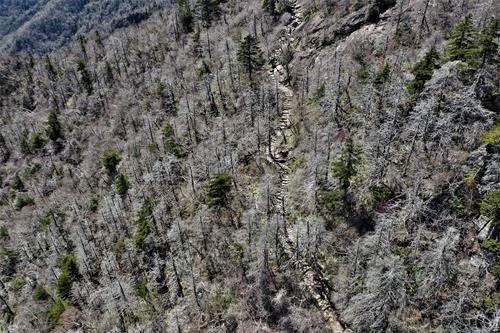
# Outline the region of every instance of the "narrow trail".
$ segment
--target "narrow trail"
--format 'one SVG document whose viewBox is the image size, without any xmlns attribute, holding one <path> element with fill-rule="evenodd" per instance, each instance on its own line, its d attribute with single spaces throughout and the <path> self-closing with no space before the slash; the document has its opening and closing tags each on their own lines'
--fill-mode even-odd
<svg viewBox="0 0 500 333">
<path fill-rule="evenodd" d="M 271 143 L 267 153 L 267 159 L 277 168 L 280 179 L 275 197 L 276 211 L 283 216 L 283 226 L 280 230 L 278 237 L 285 255 L 302 273 L 301 287 L 311 295 L 327 323 L 328 328 L 335 333 L 346 333 L 352 331 L 345 329 L 343 324 L 339 321 L 334 305 L 330 298 L 330 287 L 324 278 L 310 266 L 308 262 L 297 254 L 293 238 L 288 234 L 287 227 L 285 196 L 287 191 L 291 170 L 287 164 L 293 138 L 291 126 L 291 121 L 294 104 L 294 93 L 287 79 L 284 67 L 279 64 L 270 70 L 270 74 L 273 80 L 277 82 L 277 102 L 280 107 L 280 122 L 271 135 Z M 275 51 L 274 58 L 280 60 L 283 47 L 292 47 L 294 39 L 293 34 L 296 28 L 300 26 L 303 21 L 298 2 L 293 0 L 293 12 L 292 19 L 287 26 L 286 34 L 280 38 L 280 46 Z"/>
</svg>

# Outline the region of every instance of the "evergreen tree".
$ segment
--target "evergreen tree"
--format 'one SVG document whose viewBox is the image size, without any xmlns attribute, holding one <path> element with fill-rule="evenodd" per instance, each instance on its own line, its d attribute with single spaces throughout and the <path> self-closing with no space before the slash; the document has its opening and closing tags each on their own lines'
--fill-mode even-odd
<svg viewBox="0 0 500 333">
<path fill-rule="evenodd" d="M 481 67 L 490 62 L 494 63 L 498 63 L 498 55 L 500 32 L 500 19 L 496 18 L 492 18 L 486 25 L 485 28 L 481 31 L 479 39 L 479 47 L 481 63 Z"/>
<path fill-rule="evenodd" d="M 54 141 L 62 137 L 62 127 L 56 112 L 53 111 L 49 113 L 48 118 L 48 127 L 46 131 L 47 135 L 50 140 Z"/>
<path fill-rule="evenodd" d="M 45 68 L 48 74 L 49 79 L 53 82 L 57 75 L 57 73 L 53 65 L 49 56 L 47 54 L 44 58 Z"/>
<path fill-rule="evenodd" d="M 205 28 L 209 27 L 214 20 L 217 16 L 219 12 L 218 3 L 219 5 L 218 1 L 214 0 L 198 0 L 197 5 L 198 16 L 201 21 L 202 21 L 203 25 Z"/>
<path fill-rule="evenodd" d="M 265 12 L 272 16 L 276 16 L 277 12 L 276 11 L 276 0 L 263 0 L 262 3 L 262 7 Z"/>
<path fill-rule="evenodd" d="M 477 63 L 477 53 L 478 49 L 476 44 L 477 38 L 477 32 L 473 24 L 471 15 L 467 15 L 464 19 L 457 24 L 450 34 L 449 38 L 449 42 L 446 49 L 447 58 L 451 61 L 460 60 L 468 63 L 472 65 Z"/>
<path fill-rule="evenodd" d="M 361 157 L 362 151 L 360 147 L 355 144 L 351 136 L 346 140 L 345 145 L 342 150 L 339 158 L 333 165 L 333 175 L 338 179 L 342 193 L 342 199 L 346 204 L 348 201 L 348 193 L 351 183 L 352 179 L 357 175 L 359 166 L 361 162 Z"/>
<path fill-rule="evenodd" d="M 434 45 L 425 55 L 420 61 L 415 64 L 411 71 L 414 76 L 413 80 L 408 81 L 406 85 L 408 90 L 412 93 L 415 94 L 419 93 L 423 88 L 425 84 L 432 76 L 434 69 L 439 68 L 439 61 L 440 57 Z"/>
<path fill-rule="evenodd" d="M 221 173 L 210 179 L 207 189 L 207 203 L 209 207 L 221 207 L 226 205 L 229 199 L 229 193 L 231 190 L 231 184 L 232 180 L 230 176 L 226 173 Z"/>
<path fill-rule="evenodd" d="M 84 60 L 79 60 L 77 63 L 77 69 L 79 73 L 80 71 L 80 77 L 81 83 L 84 88 L 89 95 L 92 94 L 93 90 L 93 86 L 92 79 L 90 74 L 86 68 L 86 64 Z"/>
<path fill-rule="evenodd" d="M 188 0 L 177 0 L 177 13 L 178 19 L 183 31 L 186 33 L 188 33 L 192 32 L 193 16 L 191 8 L 189 4 Z"/>
<path fill-rule="evenodd" d="M 252 85 L 253 82 L 253 73 L 257 70 L 261 68 L 264 63 L 263 55 L 262 51 L 259 46 L 257 38 L 252 35 L 247 35 L 241 43 L 238 51 L 237 52 L 237 59 L 243 67 L 247 73 L 249 80 Z"/>
<path fill-rule="evenodd" d="M 120 173 L 116 178 L 114 184 L 116 192 L 120 195 L 123 196 L 128 193 L 129 185 L 128 177 L 124 174 Z"/>
</svg>

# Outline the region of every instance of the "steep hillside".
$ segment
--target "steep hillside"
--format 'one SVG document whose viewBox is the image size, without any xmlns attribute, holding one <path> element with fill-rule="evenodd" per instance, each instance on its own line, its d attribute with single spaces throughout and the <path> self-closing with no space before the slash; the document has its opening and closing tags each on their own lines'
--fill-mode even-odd
<svg viewBox="0 0 500 333">
<path fill-rule="evenodd" d="M 80 8 L 51 7 L 52 2 L 7 3 L 9 24 L 0 26 L 20 52 L 3 52 L 0 62 L 0 331 L 24 332 L 498 332 L 500 321 L 500 177 L 499 7 L 495 1 L 404 0 L 346 1 L 313 0 L 181 1 L 129 2 L 82 2 Z M 37 19 L 57 19 L 61 15 L 69 19 L 48 43 L 30 30 Z M 39 57 L 30 54 L 53 50 Z M 14 23 L 13 13 L 22 13 Z"/>
<path fill-rule="evenodd" d="M 98 31 L 104 36 L 117 29 L 127 26 L 136 24 L 146 19 L 160 8 L 171 8 L 171 1 L 163 0 L 143 0 L 139 1 L 125 0 L 102 0 L 98 1 L 82 0 L 7 0 L 0 2 L 0 49 L 7 50 L 22 51 L 34 53 L 44 53 L 61 47 L 71 41 L 92 31 Z"/>
</svg>

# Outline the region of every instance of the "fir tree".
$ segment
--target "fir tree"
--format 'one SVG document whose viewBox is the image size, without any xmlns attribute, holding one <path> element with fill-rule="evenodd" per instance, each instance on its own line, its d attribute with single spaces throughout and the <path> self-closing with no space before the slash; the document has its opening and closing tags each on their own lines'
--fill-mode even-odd
<svg viewBox="0 0 500 333">
<path fill-rule="evenodd" d="M 351 183 L 352 179 L 357 175 L 359 166 L 361 162 L 361 157 L 362 151 L 360 147 L 356 145 L 350 136 L 346 141 L 345 145 L 342 150 L 339 158 L 333 165 L 333 175 L 338 179 L 342 193 L 342 199 L 347 205 L 348 199 L 348 193 Z"/>
<path fill-rule="evenodd" d="M 92 79 L 90 74 L 86 68 L 86 64 L 84 60 L 81 60 L 77 62 L 77 69 L 79 73 L 80 71 L 80 77 L 81 83 L 83 87 L 89 95 L 92 94 L 93 90 L 93 86 Z"/>
<path fill-rule="evenodd" d="M 253 81 L 253 73 L 257 70 L 261 68 L 264 63 L 263 54 L 258 44 L 258 40 L 252 35 L 247 35 L 241 43 L 238 51 L 237 52 L 237 59 L 245 70 L 247 73 L 251 85 Z"/>
<path fill-rule="evenodd" d="M 48 126 L 46 131 L 47 135 L 50 140 L 55 141 L 60 138 L 62 137 L 62 127 L 56 112 L 53 111 L 49 113 L 47 122 Z"/>
<path fill-rule="evenodd" d="M 412 93 L 415 94 L 419 93 L 423 88 L 425 84 L 428 80 L 432 78 L 433 70 L 439 67 L 439 61 L 440 57 L 434 46 L 425 54 L 425 55 L 420 61 L 415 64 L 411 71 L 414 76 L 413 80 L 408 81 L 406 85 L 408 90 Z"/>
<path fill-rule="evenodd" d="M 481 67 L 490 62 L 494 63 L 498 63 L 498 55 L 500 32 L 500 19 L 496 18 L 492 18 L 486 25 L 485 28 L 481 31 L 479 39 L 479 47 L 481 63 Z"/>
<path fill-rule="evenodd" d="M 467 15 L 464 19 L 457 24 L 450 34 L 449 38 L 449 42 L 446 49 L 447 58 L 451 61 L 460 60 L 468 63 L 472 65 L 477 63 L 477 53 L 478 49 L 476 44 L 477 38 L 477 32 L 473 24 L 471 15 Z"/>
<path fill-rule="evenodd" d="M 177 13 L 178 19 L 183 31 L 186 33 L 188 33 L 192 32 L 193 16 L 191 8 L 188 1 L 186 0 L 177 0 Z"/>
</svg>

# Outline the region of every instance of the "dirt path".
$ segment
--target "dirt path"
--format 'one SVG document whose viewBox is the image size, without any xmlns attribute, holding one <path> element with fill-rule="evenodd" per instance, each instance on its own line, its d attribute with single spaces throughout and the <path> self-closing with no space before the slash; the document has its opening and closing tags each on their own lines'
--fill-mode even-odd
<svg viewBox="0 0 500 333">
<path fill-rule="evenodd" d="M 291 171 L 287 164 L 293 138 L 293 134 L 291 128 L 291 118 L 293 110 L 294 100 L 294 93 L 287 80 L 285 70 L 282 65 L 277 65 L 270 73 L 273 80 L 277 82 L 278 96 L 278 103 L 281 112 L 279 125 L 275 128 L 271 137 L 271 146 L 268 152 L 268 159 L 277 168 L 280 180 L 275 198 L 277 211 L 283 215 L 285 227 L 280 229 L 279 240 L 284 252 L 288 258 L 294 262 L 295 266 L 300 269 L 303 277 L 300 284 L 303 289 L 308 291 L 316 303 L 328 324 L 328 328 L 335 333 L 345 333 L 351 331 L 344 328 L 338 318 L 334 305 L 330 299 L 330 289 L 327 283 L 304 259 L 297 255 L 293 238 L 288 234 L 286 224 L 286 215 L 285 194 L 288 189 L 289 178 Z M 281 45 L 291 45 L 293 42 L 293 34 L 295 30 L 302 22 L 300 10 L 300 5 L 294 0 L 294 15 L 287 27 L 287 33 L 280 38 Z M 278 48 L 275 52 L 276 59 L 280 59 L 281 48 Z"/>
</svg>

